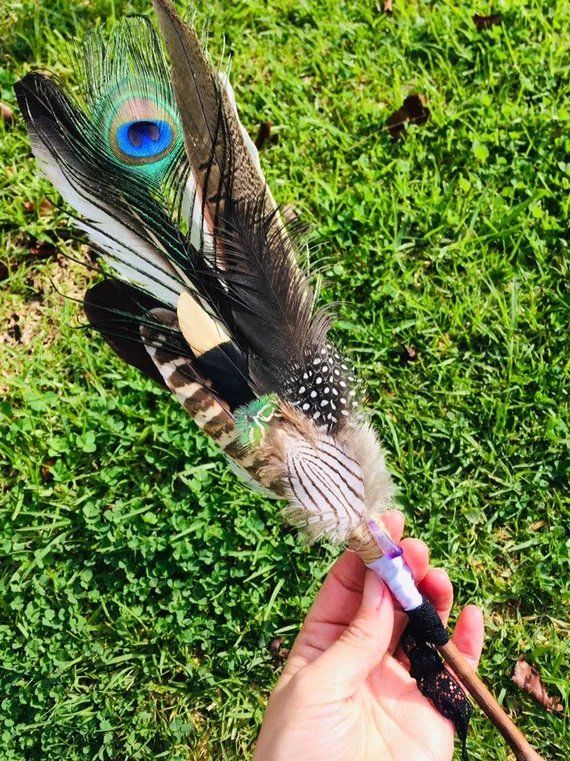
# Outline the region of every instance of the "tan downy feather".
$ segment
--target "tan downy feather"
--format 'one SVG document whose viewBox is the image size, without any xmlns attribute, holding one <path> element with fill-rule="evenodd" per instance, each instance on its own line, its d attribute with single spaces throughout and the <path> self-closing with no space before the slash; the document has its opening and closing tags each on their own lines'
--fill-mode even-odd
<svg viewBox="0 0 570 761">
<path fill-rule="evenodd" d="M 259 459 L 263 464 L 260 471 L 264 479 L 283 484 L 284 493 L 291 503 L 284 509 L 286 519 L 300 528 L 309 541 L 314 541 L 325 535 L 333 541 L 351 541 L 352 546 L 359 549 L 362 542 L 368 546 L 370 537 L 366 522 L 372 515 L 376 516 L 390 506 L 394 488 L 384 463 L 384 456 L 374 433 L 367 421 L 362 420 L 355 424 L 346 426 L 333 438 L 323 429 L 317 427 L 294 407 L 288 404 L 281 404 L 278 412 L 271 424 L 259 451 Z M 317 482 L 312 499 L 307 492 L 307 499 L 297 499 L 291 488 L 293 473 L 289 471 L 290 455 L 296 448 L 299 452 L 298 466 L 303 469 L 303 458 L 309 457 L 309 465 L 321 485 L 328 481 L 330 488 L 325 497 Z M 331 478 L 331 458 L 337 470 L 337 479 L 344 471 L 346 479 L 350 470 L 356 472 L 347 478 L 354 484 L 355 475 L 361 483 L 362 489 L 360 496 L 353 492 L 347 480 L 345 494 L 336 492 L 337 486 Z M 369 551 L 375 551 L 371 544 Z"/>
</svg>

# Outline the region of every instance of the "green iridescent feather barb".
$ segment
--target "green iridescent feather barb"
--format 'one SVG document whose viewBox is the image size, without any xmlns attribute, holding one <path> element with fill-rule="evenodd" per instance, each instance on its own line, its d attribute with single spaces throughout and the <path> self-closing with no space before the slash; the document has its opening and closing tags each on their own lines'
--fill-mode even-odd
<svg viewBox="0 0 570 761">
<path fill-rule="evenodd" d="M 393 486 L 378 439 L 359 405 L 355 377 L 338 349 L 329 341 L 330 310 L 317 308 L 310 278 L 298 264 L 299 238 L 283 220 L 263 177 L 256 149 L 241 124 L 227 76 L 218 74 L 209 62 L 194 30 L 179 18 L 169 0 L 154 0 L 161 37 L 147 19 L 129 18 L 118 24 L 108 40 L 96 31 L 84 47 L 83 91 L 73 98 L 57 80 L 33 71 L 15 86 L 36 159 L 44 173 L 79 216 L 76 227 L 87 233 L 106 277 L 87 292 L 83 304 L 89 322 L 120 357 L 173 392 L 199 427 L 222 448 L 234 470 L 254 487 L 286 501 L 285 516 L 312 541 L 323 537 L 352 548 L 386 583 L 409 616 L 406 651 L 413 667 L 427 650 L 432 655 L 428 671 L 416 669 L 418 685 L 442 714 L 453 720 L 464 745 L 471 707 L 457 679 L 443 666 L 436 647 L 488 715 L 492 716 L 519 758 L 538 758 L 453 646 L 432 606 L 419 594 L 399 548 L 381 527 L 380 514 L 392 504 Z"/>
</svg>

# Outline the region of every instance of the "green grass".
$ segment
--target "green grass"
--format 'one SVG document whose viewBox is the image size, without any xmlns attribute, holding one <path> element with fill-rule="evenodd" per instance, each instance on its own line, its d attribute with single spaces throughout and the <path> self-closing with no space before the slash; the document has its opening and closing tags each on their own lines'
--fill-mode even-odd
<svg viewBox="0 0 570 761">
<path fill-rule="evenodd" d="M 570 743 L 565 723 L 519 692 L 509 677 L 519 655 L 537 665 L 549 690 L 568 702 L 567 660 L 568 534 L 568 310 L 564 300 L 568 277 L 568 32 L 570 5 L 567 0 L 499 0 L 491 5 L 394 1 L 395 13 L 386 17 L 379 3 L 253 1 L 203 4 L 197 21 L 209 20 L 211 52 L 221 54 L 223 34 L 233 59 L 233 81 L 245 124 L 254 134 L 259 120 L 273 120 L 280 141 L 263 151 L 262 163 L 278 201 L 292 203 L 315 230 L 327 266 L 323 299 L 340 301 L 336 334 L 367 380 L 370 404 L 397 480 L 409 531 L 429 542 L 434 562 L 449 570 L 460 605 L 474 600 L 484 607 L 488 634 L 481 671 L 522 729 L 547 759 L 568 759 Z M 42 260 L 27 253 L 32 240 L 61 241 L 64 252 L 78 254 L 64 209 L 39 217 L 40 201 L 57 196 L 35 173 L 21 120 L 0 133 L 3 170 L 0 174 L 0 257 L 9 264 L 10 278 L 1 283 L 2 357 L 0 535 L 0 735 L 2 759 L 238 759 L 249 753 L 277 670 L 267 646 L 278 633 L 290 644 L 332 558 L 330 547 L 305 548 L 279 521 L 273 505 L 250 493 L 227 472 L 222 459 L 167 394 L 120 363 L 101 342 L 77 329 L 81 309 L 53 288 L 80 297 L 89 275 L 60 256 Z M 133 11 L 148 11 L 149 2 L 3 0 L 0 38 L 5 54 L 0 71 L 1 99 L 15 107 L 11 84 L 33 66 L 44 65 L 67 79 L 73 72 L 65 51 L 93 25 Z M 383 127 L 387 118 L 412 91 L 428 97 L 431 120 L 394 144 Z M 468 742 L 473 760 L 508 759 L 496 732 L 478 715 Z M 502 11 L 504 24 L 479 34 L 471 20 L 472 12 Z M 416 362 L 401 361 L 404 345 L 416 348 Z"/>
</svg>

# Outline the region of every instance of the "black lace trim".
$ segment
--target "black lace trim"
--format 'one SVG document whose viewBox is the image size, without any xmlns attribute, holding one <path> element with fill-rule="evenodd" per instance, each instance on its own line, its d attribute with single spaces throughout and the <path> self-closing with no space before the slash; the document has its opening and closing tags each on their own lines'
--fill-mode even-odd
<svg viewBox="0 0 570 761">
<path fill-rule="evenodd" d="M 416 681 L 420 692 L 431 701 L 440 714 L 452 721 L 461 744 L 462 761 L 467 761 L 466 739 L 472 712 L 472 706 L 460 684 L 445 667 L 442 659 L 435 646 L 445 644 L 449 637 L 437 613 L 429 601 L 424 598 L 422 604 L 414 610 L 408 612 L 409 623 L 401 640 L 402 649 L 410 662 L 410 674 Z"/>
</svg>

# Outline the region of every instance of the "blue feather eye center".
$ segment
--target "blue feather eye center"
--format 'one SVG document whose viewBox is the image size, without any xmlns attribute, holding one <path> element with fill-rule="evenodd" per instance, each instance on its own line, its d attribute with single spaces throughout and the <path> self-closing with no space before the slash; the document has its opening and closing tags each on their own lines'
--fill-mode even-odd
<svg viewBox="0 0 570 761">
<path fill-rule="evenodd" d="M 120 152 L 133 159 L 154 160 L 170 148 L 174 140 L 173 130 L 169 123 L 163 120 L 137 120 L 124 123 L 118 127 L 116 136 L 117 146 Z"/>
</svg>

